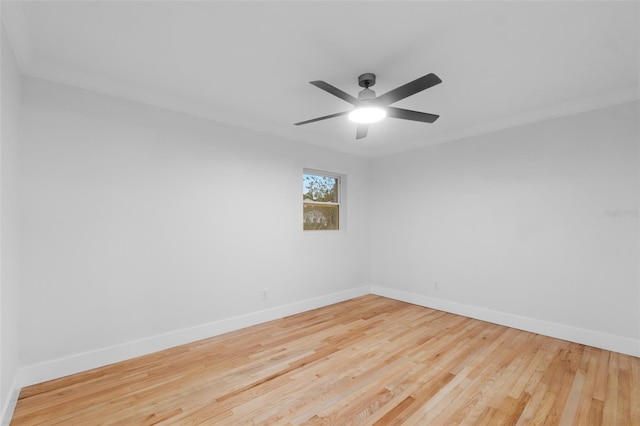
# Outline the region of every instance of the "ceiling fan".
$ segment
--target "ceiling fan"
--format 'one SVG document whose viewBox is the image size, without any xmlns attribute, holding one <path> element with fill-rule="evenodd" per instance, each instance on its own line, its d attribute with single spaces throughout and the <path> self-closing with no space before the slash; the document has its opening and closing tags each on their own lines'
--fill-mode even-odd
<svg viewBox="0 0 640 426">
<path fill-rule="evenodd" d="M 375 85 L 376 79 L 375 74 L 365 73 L 358 77 L 359 86 L 364 87 L 356 98 L 333 86 L 323 81 L 310 81 L 311 84 L 353 105 L 354 109 L 296 123 L 294 125 L 302 125 L 340 116 L 347 115 L 351 121 L 358 123 L 356 135 L 356 139 L 361 139 L 367 136 L 369 124 L 379 121 L 386 117 L 430 123 L 434 122 L 440 116 L 432 114 L 399 108 L 390 106 L 391 104 L 434 86 L 443 81 L 433 73 L 428 74 L 381 95 L 376 97 L 375 91 L 369 88 Z"/>
</svg>

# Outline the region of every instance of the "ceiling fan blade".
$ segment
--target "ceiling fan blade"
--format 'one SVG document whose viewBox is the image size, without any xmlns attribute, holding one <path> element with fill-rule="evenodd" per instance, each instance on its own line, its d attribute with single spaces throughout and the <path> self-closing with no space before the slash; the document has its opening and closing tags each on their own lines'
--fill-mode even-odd
<svg viewBox="0 0 640 426">
<path fill-rule="evenodd" d="M 368 132 L 369 125 L 361 123 L 357 125 L 356 139 L 361 139 L 366 137 Z"/>
<path fill-rule="evenodd" d="M 389 105 L 393 103 L 436 85 L 442 82 L 442 80 L 434 74 L 430 73 L 413 81 L 399 87 L 377 97 L 375 100 L 385 105 Z"/>
<path fill-rule="evenodd" d="M 357 98 L 356 98 L 337 88 L 323 81 L 312 81 L 309 83 L 349 103 L 353 105 L 357 104 Z"/>
<path fill-rule="evenodd" d="M 387 107 L 387 116 L 389 117 L 408 120 L 423 122 L 432 123 L 438 119 L 439 115 L 432 114 L 410 110 L 394 107 Z"/>
<path fill-rule="evenodd" d="M 350 113 L 352 111 L 344 111 L 346 112 L 342 112 L 333 114 L 304 121 L 295 123 L 293 124 L 297 126 L 300 125 L 308 124 L 314 122 L 332 118 L 345 115 Z"/>
</svg>

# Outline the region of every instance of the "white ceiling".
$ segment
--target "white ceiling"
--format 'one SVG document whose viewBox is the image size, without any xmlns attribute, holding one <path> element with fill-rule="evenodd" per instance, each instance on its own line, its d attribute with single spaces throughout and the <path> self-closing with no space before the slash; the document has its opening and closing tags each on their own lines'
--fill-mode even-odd
<svg viewBox="0 0 640 426">
<path fill-rule="evenodd" d="M 29 1 L 20 3 L 4 2 L 2 16 L 23 73 L 159 106 L 363 156 L 378 156 L 544 119 L 639 99 L 640 2 L 360 2 L 243 2 L 186 1 L 158 2 Z M 387 119 L 372 126 L 366 139 L 355 141 L 355 124 L 342 117 L 297 127 L 292 123 L 350 109 L 350 105 L 307 83 L 312 80 L 323 80 L 351 94 L 358 94 L 357 75 L 366 72 L 376 73 L 378 81 L 374 89 L 380 94 L 430 72 L 437 74 L 444 83 L 394 104 L 400 107 L 438 114 L 442 117 L 434 124 Z"/>
</svg>

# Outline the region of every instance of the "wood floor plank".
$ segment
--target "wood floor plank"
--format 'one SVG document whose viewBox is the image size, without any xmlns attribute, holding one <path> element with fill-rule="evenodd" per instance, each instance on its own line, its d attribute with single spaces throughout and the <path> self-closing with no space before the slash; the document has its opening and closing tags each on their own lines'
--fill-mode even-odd
<svg viewBox="0 0 640 426">
<path fill-rule="evenodd" d="M 630 424 L 635 425 L 640 425 L 640 362 L 635 362 L 633 358 L 629 359 L 630 367 L 630 395 L 629 399 L 630 403 Z"/>
<path fill-rule="evenodd" d="M 341 425 L 508 425 L 640 425 L 640 359 L 380 297 L 370 295 L 170 349 L 22 389 L 11 425 L 238 425 L 251 424 L 270 425 L 334 424 Z"/>
</svg>

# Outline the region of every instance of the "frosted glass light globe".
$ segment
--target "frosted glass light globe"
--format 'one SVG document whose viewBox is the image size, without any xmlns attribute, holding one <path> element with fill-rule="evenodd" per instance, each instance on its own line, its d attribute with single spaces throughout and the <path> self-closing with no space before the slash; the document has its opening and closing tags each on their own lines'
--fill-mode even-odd
<svg viewBox="0 0 640 426">
<path fill-rule="evenodd" d="M 367 124 L 377 122 L 385 118 L 387 114 L 385 109 L 379 107 L 373 106 L 366 106 L 362 107 L 356 107 L 353 111 L 349 113 L 348 118 L 352 121 L 358 123 Z"/>
</svg>

